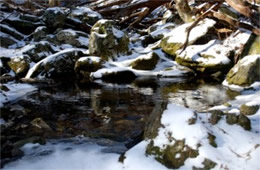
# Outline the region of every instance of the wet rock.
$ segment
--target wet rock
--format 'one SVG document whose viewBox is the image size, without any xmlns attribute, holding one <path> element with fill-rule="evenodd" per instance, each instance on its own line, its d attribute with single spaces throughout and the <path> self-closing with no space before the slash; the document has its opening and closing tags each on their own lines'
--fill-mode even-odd
<svg viewBox="0 0 260 170">
<path fill-rule="evenodd" d="M 171 31 L 170 36 L 163 38 L 160 44 L 162 50 L 168 54 L 172 55 L 174 57 L 176 56 L 176 52 L 182 47 L 185 42 L 186 38 L 186 28 L 187 28 L 192 24 L 190 23 L 186 23 L 188 24 L 184 24 L 175 28 Z M 197 26 L 193 28 L 190 34 L 189 41 L 189 45 L 193 44 L 196 40 L 205 35 L 209 29 L 213 27 L 215 25 L 215 21 L 208 19 L 204 19 L 206 20 L 202 20 Z"/>
<path fill-rule="evenodd" d="M 132 68 L 139 70 L 153 70 L 156 66 L 159 60 L 159 56 L 154 52 L 153 52 L 149 53 L 150 54 L 140 56 L 131 63 Z"/>
<path fill-rule="evenodd" d="M 13 28 L 9 27 L 9 26 L 4 24 L 0 24 L 0 28 L 1 32 L 3 32 L 12 36 L 16 39 L 18 40 L 22 40 L 24 37 L 25 36 Z"/>
<path fill-rule="evenodd" d="M 35 118 L 35 119 L 31 121 L 31 125 L 34 127 L 38 128 L 39 129 L 50 131 L 52 131 L 51 127 L 41 118 Z"/>
<path fill-rule="evenodd" d="M 90 55 L 99 56 L 104 60 L 107 60 L 112 58 L 120 54 L 126 54 L 128 51 L 129 39 L 127 34 L 122 31 L 117 29 L 114 24 L 115 23 L 111 20 L 107 20 L 101 19 L 103 20 L 100 20 L 92 27 L 91 32 L 89 43 L 89 49 Z"/>
<path fill-rule="evenodd" d="M 241 105 L 240 109 L 240 113 L 244 115 L 253 115 L 258 111 L 259 107 L 258 105 L 249 106 L 245 104 L 244 104 L 242 105 Z"/>
<path fill-rule="evenodd" d="M 66 19 L 66 14 L 62 9 L 57 7 L 52 7 L 54 8 L 48 8 L 45 12 L 43 16 L 43 20 L 48 28 L 52 30 L 56 29 L 57 28 L 62 28 L 64 26 Z"/>
<path fill-rule="evenodd" d="M 13 37 L 5 33 L 0 32 L 0 39 L 1 39 L 0 43 L 0 47 L 4 47 L 7 48 L 12 45 L 16 44 L 18 41 L 19 40 L 17 40 Z"/>
<path fill-rule="evenodd" d="M 77 61 L 74 68 L 75 72 L 79 79 L 83 79 L 88 80 L 90 79 L 90 73 L 93 72 L 97 71 L 97 70 L 102 68 L 103 66 L 102 67 L 103 62 L 101 58 L 93 56 L 90 56 L 86 57 L 82 57 L 78 60 Z"/>
<path fill-rule="evenodd" d="M 210 123 L 213 125 L 217 124 L 219 120 L 220 120 L 224 113 L 222 111 L 218 110 L 212 110 L 214 111 L 209 111 L 211 112 Z"/>
<path fill-rule="evenodd" d="M 69 14 L 69 18 L 70 17 L 74 19 L 78 20 L 84 24 L 94 25 L 96 22 L 102 18 L 102 16 L 98 13 L 87 7 L 77 7 Z"/>
<path fill-rule="evenodd" d="M 17 56 L 12 58 L 11 61 L 8 62 L 9 67 L 13 70 L 16 74 L 17 75 L 21 77 L 25 75 L 29 69 L 30 67 L 30 63 L 31 61 L 29 56 L 23 55 L 21 56 Z"/>
<path fill-rule="evenodd" d="M 62 30 L 57 33 L 56 37 L 59 42 L 59 43 L 63 44 L 61 43 L 69 44 L 76 47 L 83 47 L 87 48 L 88 46 L 89 41 L 88 36 L 86 33 L 78 31 L 75 31 L 71 29 L 64 29 L 66 30 Z"/>
<path fill-rule="evenodd" d="M 26 46 L 22 49 L 23 53 L 24 54 L 29 55 L 33 62 L 37 62 L 45 58 L 53 53 L 53 51 L 50 43 L 46 41 L 41 41 L 39 42 L 38 42 L 32 45 L 28 45 Z"/>
<path fill-rule="evenodd" d="M 46 39 L 47 33 L 48 35 L 48 30 L 46 26 L 39 26 L 41 27 L 37 27 L 33 33 L 33 40 L 37 42 L 43 40 L 45 37 Z"/>
<path fill-rule="evenodd" d="M 238 122 L 238 116 L 235 114 L 227 114 L 226 117 L 226 122 L 231 125 L 239 123 Z"/>
<path fill-rule="evenodd" d="M 191 149 L 189 146 L 185 145 L 185 141 L 183 140 L 177 140 L 173 145 L 169 145 L 164 149 L 162 149 L 156 146 L 155 147 L 152 140 L 147 146 L 146 150 L 146 154 L 154 156 L 156 160 L 160 162 L 167 167 L 170 168 L 176 169 L 179 168 L 184 165 L 185 160 L 189 158 L 194 158 L 198 156 L 198 151 Z"/>
<path fill-rule="evenodd" d="M 246 130 L 251 130 L 251 124 L 250 119 L 249 119 L 245 116 L 242 114 L 241 113 L 238 117 L 238 124 Z"/>
<path fill-rule="evenodd" d="M 249 55 L 251 56 L 247 56 L 240 60 L 239 61 L 228 73 L 225 80 L 229 85 L 232 84 L 233 84 L 241 86 L 248 86 L 250 85 L 256 81 L 260 81 L 260 55 Z"/>
<path fill-rule="evenodd" d="M 40 75 L 41 76 L 49 78 L 60 78 L 64 76 L 66 77 L 67 76 L 71 74 L 74 74 L 74 69 L 75 63 L 81 56 L 85 56 L 81 49 L 75 49 L 71 48 L 73 49 L 67 49 L 51 55 L 35 64 L 28 72 L 26 76 L 26 78 L 32 78 Z"/>
<path fill-rule="evenodd" d="M 132 71 L 128 70 L 121 70 L 119 71 L 111 72 L 107 72 L 102 75 L 102 80 L 109 82 L 120 83 L 130 83 L 135 80 L 136 76 L 137 77 Z"/>
</svg>

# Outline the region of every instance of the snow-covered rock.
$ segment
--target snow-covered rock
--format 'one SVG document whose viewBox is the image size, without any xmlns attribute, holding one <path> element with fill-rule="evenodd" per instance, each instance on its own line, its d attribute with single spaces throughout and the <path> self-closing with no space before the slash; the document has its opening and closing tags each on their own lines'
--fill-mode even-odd
<svg viewBox="0 0 260 170">
<path fill-rule="evenodd" d="M 153 70 L 156 66 L 159 60 L 159 56 L 154 52 L 151 52 L 151 53 L 144 55 L 142 55 L 136 58 L 131 64 L 131 65 L 133 69 L 142 70 Z"/>
<path fill-rule="evenodd" d="M 1 39 L 0 43 L 0 47 L 4 47 L 7 48 L 12 45 L 16 44 L 18 41 L 18 40 L 11 36 L 5 33 L 1 32 L 0 33 L 0 39 Z"/>
<path fill-rule="evenodd" d="M 64 75 L 75 72 L 74 71 L 74 66 L 77 59 L 84 55 L 82 50 L 73 48 L 71 49 L 66 49 L 54 54 L 47 57 L 35 64 L 28 72 L 26 76 L 26 78 L 32 78 L 37 76 L 51 78 L 59 78 L 60 75 Z"/>
<path fill-rule="evenodd" d="M 177 27 L 170 32 L 168 34 L 165 38 L 162 39 L 160 45 L 164 52 L 165 52 L 173 56 L 177 55 L 176 54 L 176 51 L 180 49 L 182 47 L 186 40 L 187 33 L 186 31 L 189 26 L 191 26 L 192 23 L 187 23 Z M 208 30 L 214 26 L 216 22 L 214 20 L 208 19 L 204 19 L 195 26 L 191 31 L 189 36 L 189 40 L 188 44 L 190 45 L 192 44 L 201 37 L 205 35 L 208 31 Z"/>
<path fill-rule="evenodd" d="M 66 19 L 66 14 L 62 9 L 57 7 L 52 7 L 54 8 L 49 8 L 45 10 L 45 12 L 43 16 L 43 20 L 48 28 L 53 29 L 59 28 L 63 26 L 64 26 Z"/>
<path fill-rule="evenodd" d="M 45 37 L 46 39 L 47 33 L 48 35 L 48 30 L 46 26 L 39 26 L 41 27 L 37 27 L 33 33 L 33 39 L 35 42 L 43 40 Z"/>
<path fill-rule="evenodd" d="M 120 54 L 125 54 L 128 52 L 129 40 L 128 35 L 122 31 L 117 29 L 114 24 L 115 23 L 111 20 L 107 20 L 104 19 L 100 20 L 92 27 L 91 32 L 89 43 L 89 49 L 90 55 L 100 56 L 102 59 L 107 60 L 116 56 Z"/>
<path fill-rule="evenodd" d="M 72 11 L 69 16 L 70 17 L 73 19 L 75 19 L 83 23 L 84 24 L 94 25 L 98 20 L 102 19 L 102 16 L 98 13 L 87 7 L 77 7 L 73 10 Z"/>
<path fill-rule="evenodd" d="M 75 31 L 71 29 L 66 29 L 58 32 L 56 36 L 59 43 L 62 43 L 69 44 L 76 47 L 83 47 L 87 48 L 89 43 L 88 35 L 86 33 L 78 31 Z"/>
<path fill-rule="evenodd" d="M 257 55 L 251 55 L 247 56 L 240 60 L 239 61 L 228 73 L 225 82 L 224 80 L 224 85 L 228 85 L 226 86 L 233 85 L 244 86 L 249 86 L 255 82 L 260 81 L 260 56 L 259 54 Z"/>
</svg>

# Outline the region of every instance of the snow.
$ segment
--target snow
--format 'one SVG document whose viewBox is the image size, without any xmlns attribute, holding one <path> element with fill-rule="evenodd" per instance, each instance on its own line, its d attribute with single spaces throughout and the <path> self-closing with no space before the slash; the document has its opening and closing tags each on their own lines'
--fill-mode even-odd
<svg viewBox="0 0 260 170">
<path fill-rule="evenodd" d="M 100 57 L 92 56 L 88 56 L 86 57 L 82 57 L 77 61 L 82 62 L 87 61 L 92 63 L 93 62 L 99 63 L 101 60 L 101 58 Z"/>
<path fill-rule="evenodd" d="M 77 8 L 72 11 L 72 15 L 80 16 L 81 15 L 87 14 L 88 17 L 93 17 L 102 18 L 102 16 L 98 13 L 94 11 L 87 7 L 75 7 Z"/>
<path fill-rule="evenodd" d="M 209 19 L 205 19 L 201 21 L 191 30 L 189 37 L 189 42 L 191 43 L 195 42 L 198 38 L 206 34 L 209 28 L 210 28 L 214 26 L 216 22 L 213 20 Z M 186 29 L 193 23 L 187 23 L 177 27 L 171 31 L 168 35 L 169 36 L 168 43 L 180 43 L 184 44 L 186 40 L 186 36 L 187 34 Z"/>
<path fill-rule="evenodd" d="M 1 90 L 0 93 L 0 108 L 4 106 L 5 103 L 10 102 L 11 102 L 20 98 L 31 92 L 35 91 L 37 89 L 33 86 L 28 84 L 19 83 L 9 82 L 7 83 L 2 85 L 6 86 L 9 90 L 10 91 L 5 91 Z"/>
<path fill-rule="evenodd" d="M 124 32 L 115 28 L 116 27 L 112 27 L 113 35 L 117 38 L 122 38 L 124 36 Z"/>
</svg>

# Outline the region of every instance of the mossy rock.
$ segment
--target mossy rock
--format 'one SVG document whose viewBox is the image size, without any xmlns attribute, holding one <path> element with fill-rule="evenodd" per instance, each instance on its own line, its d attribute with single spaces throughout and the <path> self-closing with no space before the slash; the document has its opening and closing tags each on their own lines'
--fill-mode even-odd
<svg viewBox="0 0 260 170">
<path fill-rule="evenodd" d="M 158 161 L 167 167 L 170 168 L 176 169 L 179 168 L 184 165 L 184 162 L 189 158 L 194 158 L 198 156 L 198 151 L 193 149 L 186 145 L 184 140 L 177 140 L 173 145 L 169 145 L 164 149 L 162 149 L 154 145 L 153 141 L 152 141 L 147 145 L 146 152 L 147 155 L 153 155 L 157 161 Z"/>
<path fill-rule="evenodd" d="M 89 51 L 90 55 L 99 56 L 104 60 L 107 60 L 112 59 L 117 56 L 121 54 L 126 54 L 128 53 L 129 39 L 127 34 L 122 31 L 117 29 L 115 26 L 114 22 L 111 20 L 107 20 L 101 19 L 103 20 L 100 20 L 92 27 L 89 42 Z"/>
<path fill-rule="evenodd" d="M 241 105 L 240 109 L 240 113 L 244 115 L 253 115 L 258 111 L 259 107 L 258 105 L 253 106 L 249 106 L 245 104 Z"/>
<path fill-rule="evenodd" d="M 135 61 L 131 63 L 131 65 L 133 69 L 142 70 L 153 70 L 156 66 L 159 60 L 159 56 L 154 52 L 153 52 L 151 53 L 150 53 L 143 57 L 143 56 L 138 57 Z"/>
<path fill-rule="evenodd" d="M 231 125 L 239 123 L 238 122 L 238 116 L 235 114 L 227 114 L 226 117 L 226 122 Z"/>
<path fill-rule="evenodd" d="M 203 162 L 201 163 L 205 166 L 202 168 L 192 167 L 192 170 L 210 170 L 214 168 L 217 164 L 217 163 L 209 159 L 205 158 Z"/>
<path fill-rule="evenodd" d="M 211 110 L 213 111 L 209 111 L 211 112 L 210 123 L 213 125 L 217 124 L 218 122 L 224 114 L 221 110 Z"/>
<path fill-rule="evenodd" d="M 160 46 L 165 53 L 166 51 L 166 53 L 171 55 L 173 58 L 174 60 L 176 56 L 176 51 L 177 51 L 184 45 L 181 43 L 169 43 L 168 41 L 169 37 L 165 37 L 167 38 L 163 38 L 161 41 Z"/>
<path fill-rule="evenodd" d="M 212 135 L 213 134 L 208 133 L 208 137 L 209 143 L 210 145 L 216 148 L 217 146 L 216 141 L 215 143 L 216 136 Z"/>
<path fill-rule="evenodd" d="M 241 113 L 238 117 L 238 121 L 239 125 L 245 129 L 246 130 L 251 130 L 251 124 L 250 119 L 249 119 L 245 116 L 242 114 Z"/>
<path fill-rule="evenodd" d="M 11 59 L 12 60 L 8 62 L 8 65 L 16 74 L 17 75 L 21 77 L 25 75 L 29 69 L 30 67 L 30 63 L 31 61 L 29 56 L 24 55 L 22 56 L 18 56 Z"/>
<path fill-rule="evenodd" d="M 226 77 L 226 82 L 227 80 L 228 84 L 233 84 L 241 86 L 248 86 L 255 82 L 256 81 L 260 81 L 260 55 L 249 55 L 251 56 L 247 56 L 240 60 L 239 61 L 228 73 Z M 252 62 L 247 62 L 250 61 Z"/>
</svg>

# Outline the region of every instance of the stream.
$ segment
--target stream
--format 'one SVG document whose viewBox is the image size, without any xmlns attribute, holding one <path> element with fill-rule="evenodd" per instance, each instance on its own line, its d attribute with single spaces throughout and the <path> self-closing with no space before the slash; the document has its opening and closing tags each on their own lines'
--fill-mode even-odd
<svg viewBox="0 0 260 170">
<path fill-rule="evenodd" d="M 234 98 L 238 93 L 225 89 L 220 82 L 214 81 L 187 79 L 147 78 L 139 78 L 130 84 L 113 84 L 100 81 L 85 85 L 79 84 L 73 81 L 59 84 L 49 85 L 40 84 L 35 86 L 39 89 L 13 102 L 5 105 L 1 112 L 1 118 L 7 122 L 7 126 L 1 129 L 2 155 L 2 166 L 6 169 L 100 169 L 114 169 L 113 165 L 109 168 L 104 166 L 109 163 L 114 162 L 114 166 L 121 166 L 118 160 L 125 152 L 143 140 L 144 128 L 150 114 L 157 103 L 163 100 L 169 103 L 175 103 L 195 110 L 199 112 L 205 112 L 211 107 L 222 104 Z"/>
</svg>

